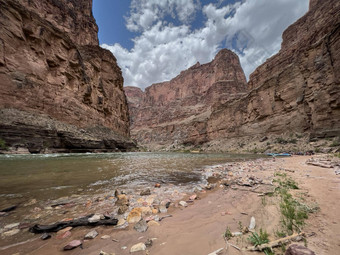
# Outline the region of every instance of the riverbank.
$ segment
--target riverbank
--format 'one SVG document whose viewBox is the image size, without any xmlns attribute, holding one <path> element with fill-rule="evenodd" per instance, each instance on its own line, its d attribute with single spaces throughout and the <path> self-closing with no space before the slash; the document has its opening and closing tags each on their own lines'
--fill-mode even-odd
<svg viewBox="0 0 340 255">
<path fill-rule="evenodd" d="M 71 235 L 63 239 L 57 239 L 56 234 L 52 234 L 52 238 L 45 241 L 39 239 L 40 235 L 30 234 L 30 238 L 36 239 L 25 243 L 14 245 L 20 241 L 14 235 L 10 241 L 5 238 L 1 239 L 1 254 L 87 254 L 91 255 L 99 254 L 101 250 L 108 253 L 123 254 L 129 254 L 132 246 L 138 243 L 148 243 L 152 240 L 152 246 L 146 247 L 146 251 L 137 252 L 132 254 L 208 254 L 226 246 L 223 236 L 228 228 L 232 232 L 238 232 L 248 225 L 252 216 L 256 219 L 255 231 L 259 232 L 260 228 L 268 232 L 270 240 L 278 239 L 277 233 L 282 231 L 280 221 L 281 217 L 279 206 L 280 200 L 277 195 L 271 195 L 277 186 L 274 180 L 286 175 L 298 184 L 299 189 L 293 190 L 294 196 L 300 199 L 305 204 L 316 209 L 315 213 L 310 213 L 303 230 L 306 234 L 307 246 L 318 254 L 338 254 L 340 240 L 337 234 L 340 230 L 340 226 L 337 217 L 340 206 L 337 202 L 340 197 L 340 179 L 335 173 L 333 168 L 324 168 L 309 165 L 305 163 L 309 156 L 295 156 L 290 158 L 266 160 L 262 159 L 251 161 L 235 163 L 229 163 L 204 169 L 203 173 L 211 184 L 196 190 L 197 199 L 191 196 L 195 193 L 183 192 L 174 198 L 163 197 L 164 202 L 169 199 L 170 204 L 166 212 L 159 213 L 159 206 L 156 214 L 148 211 L 142 219 L 149 221 L 147 232 L 136 232 L 133 223 L 122 225 L 122 229 L 117 229 L 108 226 L 104 227 L 100 226 L 95 228 L 83 227 L 74 228 L 70 231 Z M 141 200 L 137 201 L 128 196 L 134 205 L 147 207 L 151 199 L 160 196 L 164 189 L 152 187 L 149 195 L 143 196 Z M 227 241 L 237 246 L 242 247 L 251 245 L 248 240 L 250 232 L 240 236 L 231 238 Z M 83 241 L 82 249 L 78 247 L 71 251 L 62 251 L 63 247 L 69 242 L 76 239 Z M 92 230 L 96 230 L 99 235 L 93 240 L 83 240 L 85 235 Z M 235 248 L 229 246 L 228 254 L 240 254 Z M 99 208 L 88 204 L 88 208 L 93 208 L 92 212 L 98 212 Z M 181 200 L 187 202 L 187 207 L 180 205 Z M 168 215 L 173 215 L 160 221 L 156 220 Z M 111 208 L 101 208 L 102 214 Z M 224 249 L 220 254 L 227 254 Z M 75 210 L 70 207 L 69 211 Z"/>
</svg>

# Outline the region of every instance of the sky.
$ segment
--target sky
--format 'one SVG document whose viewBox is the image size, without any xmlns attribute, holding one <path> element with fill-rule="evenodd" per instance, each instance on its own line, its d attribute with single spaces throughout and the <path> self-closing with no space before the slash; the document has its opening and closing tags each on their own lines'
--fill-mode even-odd
<svg viewBox="0 0 340 255">
<path fill-rule="evenodd" d="M 282 40 L 282 32 L 308 11 L 309 0 L 93 0 L 93 13 L 99 28 L 99 39 L 101 47 L 110 50 L 117 59 L 118 65 L 121 67 L 124 79 L 124 86 L 135 86 L 143 89 L 155 83 L 170 80 L 199 61 L 202 64 L 212 61 L 216 54 L 223 48 L 227 48 L 237 53 L 246 77 L 268 58 L 279 51 Z"/>
</svg>

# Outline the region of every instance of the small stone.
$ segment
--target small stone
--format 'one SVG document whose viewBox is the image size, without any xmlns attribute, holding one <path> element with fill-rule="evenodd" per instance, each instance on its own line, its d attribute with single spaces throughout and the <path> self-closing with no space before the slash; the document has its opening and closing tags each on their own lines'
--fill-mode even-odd
<svg viewBox="0 0 340 255">
<path fill-rule="evenodd" d="M 96 223 L 96 222 L 100 221 L 101 217 L 101 215 L 96 214 L 94 215 L 88 219 L 88 222 L 92 223 Z"/>
<path fill-rule="evenodd" d="M 151 194 L 151 192 L 149 188 L 146 189 L 141 191 L 140 194 L 142 196 L 146 196 Z"/>
<path fill-rule="evenodd" d="M 146 247 L 151 247 L 153 243 L 153 240 L 151 239 L 146 239 L 148 240 L 144 243 Z"/>
<path fill-rule="evenodd" d="M 106 239 L 110 239 L 112 237 L 109 235 L 102 235 L 104 236 L 100 236 L 102 237 L 100 238 L 105 240 Z"/>
<path fill-rule="evenodd" d="M 146 250 L 146 246 L 145 244 L 141 242 L 141 243 L 136 244 L 131 247 L 130 252 L 130 253 L 139 251 L 143 251 Z"/>
<path fill-rule="evenodd" d="M 158 210 L 154 208 L 152 210 L 152 214 L 157 214 L 158 212 Z"/>
<path fill-rule="evenodd" d="M 161 184 L 160 183 L 156 183 L 155 186 L 155 188 L 160 188 L 161 186 Z"/>
<path fill-rule="evenodd" d="M 193 201 L 193 200 L 197 199 L 197 195 L 195 194 L 193 194 L 193 195 L 189 197 L 189 200 Z"/>
<path fill-rule="evenodd" d="M 125 213 L 128 209 L 128 206 L 126 205 L 121 205 L 120 207 L 119 205 L 118 214 L 120 214 L 120 215 Z"/>
<path fill-rule="evenodd" d="M 145 220 L 141 219 L 140 221 L 135 224 L 134 229 L 138 232 L 146 232 L 148 228 L 148 225 Z"/>
<path fill-rule="evenodd" d="M 166 208 L 168 209 L 170 206 L 171 202 L 167 202 L 165 205 Z"/>
<path fill-rule="evenodd" d="M 142 215 L 142 211 L 141 208 L 134 208 L 129 214 L 127 218 L 127 222 L 130 223 L 135 223 L 139 221 L 140 221 Z"/>
<path fill-rule="evenodd" d="M 187 207 L 188 206 L 187 202 L 183 201 L 180 201 L 179 204 L 180 205 L 184 207 Z"/>
<path fill-rule="evenodd" d="M 126 220 L 122 218 L 118 220 L 117 226 L 120 226 L 125 224 L 126 222 Z"/>
<path fill-rule="evenodd" d="M 42 240 L 46 240 L 52 237 L 51 236 L 51 235 L 47 233 L 45 233 L 41 235 L 40 239 Z"/>
<path fill-rule="evenodd" d="M 160 205 L 159 208 L 158 207 L 160 213 L 167 213 L 167 209 L 165 205 Z"/>
<path fill-rule="evenodd" d="M 63 234 L 68 231 L 72 230 L 72 227 L 68 227 L 64 228 L 58 231 L 56 235 L 58 236 L 59 235 Z"/>
<path fill-rule="evenodd" d="M 1 234 L 3 237 L 7 237 L 12 236 L 19 233 L 21 231 L 18 229 L 14 229 L 4 232 Z"/>
<path fill-rule="evenodd" d="M 149 227 L 154 226 L 160 226 L 160 224 L 156 221 L 154 220 L 152 220 L 147 223 Z"/>
<path fill-rule="evenodd" d="M 109 253 L 102 251 L 101 250 L 99 255 L 115 255 L 115 253 Z"/>
<path fill-rule="evenodd" d="M 123 250 L 127 249 L 127 246 L 122 246 L 121 249 Z"/>
<path fill-rule="evenodd" d="M 124 194 L 119 195 L 117 196 L 117 200 L 116 204 L 119 205 L 128 205 L 129 203 L 129 201 L 126 195 Z"/>
<path fill-rule="evenodd" d="M 75 248 L 83 244 L 82 243 L 80 240 L 74 240 L 70 242 L 65 246 L 64 245 L 64 250 L 70 250 Z"/>
<path fill-rule="evenodd" d="M 250 230 L 250 231 L 255 229 L 256 223 L 255 219 L 252 215 L 248 229 Z"/>
<path fill-rule="evenodd" d="M 285 253 L 285 255 L 315 255 L 315 253 L 309 249 L 304 246 L 296 244 L 293 244 L 289 246 Z"/>
<path fill-rule="evenodd" d="M 150 207 L 141 207 L 142 212 L 142 216 L 148 215 L 153 213 L 152 212 L 152 211 Z"/>
<path fill-rule="evenodd" d="M 233 237 L 237 236 L 241 236 L 244 234 L 241 232 L 233 232 L 232 235 Z"/>
<path fill-rule="evenodd" d="M 121 192 L 117 189 L 116 189 L 114 195 L 115 197 L 119 197 L 117 196 L 121 194 Z"/>
<path fill-rule="evenodd" d="M 85 239 L 94 239 L 98 234 L 99 233 L 95 230 L 93 230 L 91 231 L 85 235 Z"/>
<path fill-rule="evenodd" d="M 56 236 L 57 239 L 64 239 L 70 236 L 71 236 L 71 232 L 69 231 L 65 231 L 67 232 L 64 232 Z"/>
</svg>

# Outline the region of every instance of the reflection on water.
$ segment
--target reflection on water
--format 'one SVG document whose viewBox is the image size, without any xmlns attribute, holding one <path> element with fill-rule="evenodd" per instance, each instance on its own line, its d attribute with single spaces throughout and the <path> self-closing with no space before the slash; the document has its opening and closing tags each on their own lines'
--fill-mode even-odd
<svg viewBox="0 0 340 255">
<path fill-rule="evenodd" d="M 40 200 L 53 199 L 63 196 L 68 196 L 74 194 L 84 194 L 100 192 L 110 189 L 121 188 L 130 188 L 140 186 L 145 186 L 159 182 L 172 183 L 178 185 L 185 185 L 202 181 L 199 171 L 202 167 L 231 161 L 254 158 L 254 155 L 212 154 L 177 153 L 139 153 L 119 153 L 85 154 L 17 155 L 0 155 L 0 209 L 14 201 L 12 200 L 23 201 L 31 198 L 35 198 Z"/>
</svg>

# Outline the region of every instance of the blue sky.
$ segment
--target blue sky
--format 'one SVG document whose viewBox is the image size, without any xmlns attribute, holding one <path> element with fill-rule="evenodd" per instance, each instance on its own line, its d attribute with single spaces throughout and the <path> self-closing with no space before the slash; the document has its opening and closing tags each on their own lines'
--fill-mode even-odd
<svg viewBox="0 0 340 255">
<path fill-rule="evenodd" d="M 115 55 L 123 73 L 125 86 L 135 86 L 144 88 L 154 83 L 172 79 L 182 71 L 190 67 L 198 61 L 202 64 L 211 61 L 220 49 L 229 48 L 238 54 L 247 78 L 252 71 L 269 57 L 278 52 L 280 48 L 282 32 L 308 10 L 308 0 L 171 0 L 93 0 L 93 13 L 99 27 L 99 38 L 101 46 L 108 49 Z"/>
</svg>

